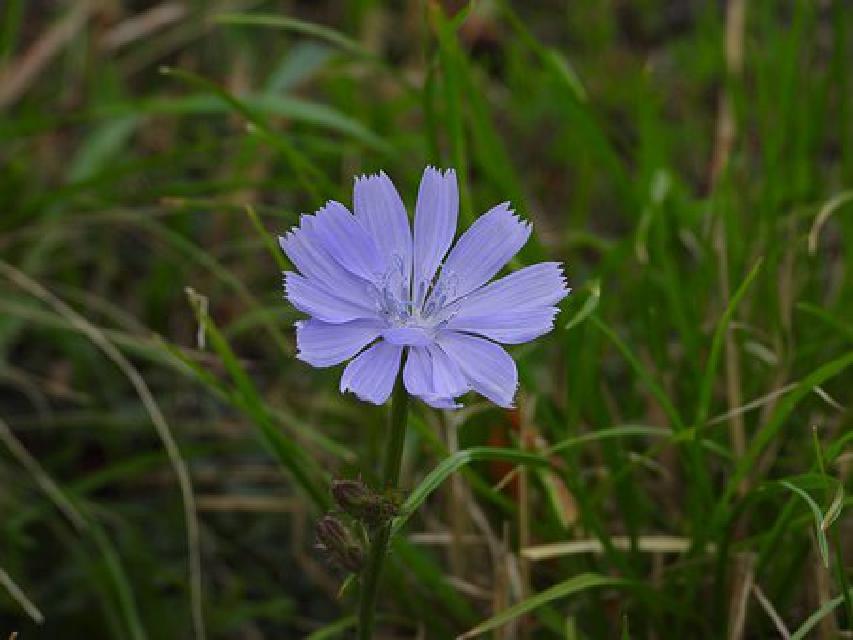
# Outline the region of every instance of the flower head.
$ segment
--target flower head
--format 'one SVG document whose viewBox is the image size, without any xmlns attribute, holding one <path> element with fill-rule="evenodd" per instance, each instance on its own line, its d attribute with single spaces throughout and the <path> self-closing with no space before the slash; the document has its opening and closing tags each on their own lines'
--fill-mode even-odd
<svg viewBox="0 0 853 640">
<path fill-rule="evenodd" d="M 560 263 L 547 262 L 525 267 L 490 283 L 492 279 L 526 243 L 532 227 L 515 215 L 506 202 L 481 215 L 451 248 L 457 225 L 458 193 L 455 172 L 426 168 L 420 185 L 412 233 L 404 204 L 386 173 L 356 178 L 354 192 L 354 216 L 339 202 L 330 201 L 314 215 L 303 215 L 298 226 L 279 239 L 282 248 L 299 272 L 284 273 L 285 294 L 293 305 L 311 317 L 296 324 L 298 357 L 313 366 L 329 367 L 351 359 L 341 377 L 341 392 L 351 391 L 363 400 L 382 405 L 389 396 L 406 351 L 403 379 L 408 392 L 436 408 L 459 408 L 455 399 L 471 389 L 503 407 L 510 407 L 519 381 L 515 362 L 499 344 L 525 343 L 551 330 L 559 301 L 569 293 Z"/>
</svg>

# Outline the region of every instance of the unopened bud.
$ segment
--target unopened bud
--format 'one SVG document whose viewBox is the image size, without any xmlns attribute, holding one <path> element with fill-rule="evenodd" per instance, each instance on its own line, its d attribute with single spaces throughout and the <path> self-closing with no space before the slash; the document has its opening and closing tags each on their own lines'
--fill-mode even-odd
<svg viewBox="0 0 853 640">
<path fill-rule="evenodd" d="M 316 527 L 316 534 L 319 546 L 329 554 L 330 559 L 345 569 L 352 572 L 358 572 L 362 568 L 364 556 L 362 548 L 358 541 L 344 524 L 338 519 L 327 514 L 318 523 Z"/>
<path fill-rule="evenodd" d="M 364 505 L 370 498 L 371 494 L 365 484 L 357 480 L 332 480 L 331 492 L 335 501 L 345 512 L 350 513 L 352 509 L 357 509 Z"/>
<path fill-rule="evenodd" d="M 362 482 L 354 480 L 335 480 L 332 484 L 331 492 L 336 503 L 347 514 L 373 528 L 385 523 L 396 515 L 398 511 L 396 503 L 388 497 L 374 493 Z"/>
</svg>

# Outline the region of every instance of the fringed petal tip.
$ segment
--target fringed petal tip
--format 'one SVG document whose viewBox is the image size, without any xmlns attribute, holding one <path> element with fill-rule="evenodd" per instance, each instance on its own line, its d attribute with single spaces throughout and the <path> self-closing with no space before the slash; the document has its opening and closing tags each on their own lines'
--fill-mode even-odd
<svg viewBox="0 0 853 640">
<path fill-rule="evenodd" d="M 455 169 L 451 168 L 443 169 L 434 165 L 427 165 L 424 171 L 424 175 L 429 172 L 437 174 L 440 178 L 445 179 L 454 178 L 455 180 L 456 174 Z"/>
</svg>

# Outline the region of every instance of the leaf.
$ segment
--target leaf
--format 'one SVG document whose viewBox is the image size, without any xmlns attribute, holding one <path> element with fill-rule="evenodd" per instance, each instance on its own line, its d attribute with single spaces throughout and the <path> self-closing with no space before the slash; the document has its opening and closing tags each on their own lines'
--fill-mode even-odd
<svg viewBox="0 0 853 640">
<path fill-rule="evenodd" d="M 487 447 L 474 447 L 459 451 L 441 461 L 410 494 L 401 507 L 401 515 L 395 518 L 392 529 L 392 536 L 396 535 L 419 507 L 424 503 L 428 496 L 442 484 L 452 473 L 471 462 L 491 460 L 503 460 L 524 464 L 549 466 L 548 459 L 540 455 L 515 449 Z"/>
<path fill-rule="evenodd" d="M 599 305 L 601 293 L 600 280 L 596 279 L 589 283 L 590 293 L 578 313 L 567 322 L 564 328 L 567 332 L 578 325 L 594 312 Z"/>
<path fill-rule="evenodd" d="M 438 57 L 441 65 L 445 105 L 445 126 L 450 149 L 451 164 L 456 170 L 459 182 L 459 194 L 460 202 L 459 219 L 466 226 L 473 221 L 473 216 L 470 189 L 468 183 L 469 170 L 463 111 L 463 80 L 468 72 L 463 53 L 460 48 L 452 22 L 448 21 L 439 3 L 428 3 L 429 19 L 435 27 L 438 45 Z"/>
<path fill-rule="evenodd" d="M 627 614 L 623 614 L 622 628 L 621 639 L 624 640 L 630 640 L 629 621 Z"/>
<path fill-rule="evenodd" d="M 823 205 L 816 218 L 808 235 L 808 246 L 810 255 L 815 255 L 817 251 L 817 246 L 820 232 L 823 226 L 829 218 L 833 214 L 844 205 L 853 200 L 853 189 L 837 194 Z"/>
<path fill-rule="evenodd" d="M 814 388 L 840 373 L 853 364 L 853 350 L 819 367 L 798 383 L 794 390 L 782 400 L 768 419 L 753 437 L 745 455 L 741 458 L 730 477 L 724 494 L 717 507 L 713 520 L 718 526 L 725 515 L 726 507 L 736 493 L 738 487 L 747 475 L 752 471 L 759 456 L 777 434 L 791 413 L 803 398 L 810 394 Z"/>
<path fill-rule="evenodd" d="M 259 392 L 234 353 L 226 339 L 213 322 L 194 301 L 196 294 L 188 288 L 188 294 L 198 321 L 203 326 L 212 347 L 222 360 L 223 365 L 235 384 L 239 405 L 252 420 L 258 430 L 263 443 L 274 456 L 293 476 L 296 481 L 306 492 L 318 508 L 325 509 L 329 507 L 331 501 L 327 491 L 323 488 L 325 475 L 319 467 L 298 444 L 290 439 L 275 426 L 270 413 Z"/>
<path fill-rule="evenodd" d="M 90 531 L 99 553 L 99 559 L 103 564 L 104 569 L 114 588 L 118 606 L 125 620 L 129 637 L 133 640 L 144 640 L 148 637 L 142 623 L 131 581 L 123 567 L 121 557 L 100 525 L 90 520 Z"/>
<path fill-rule="evenodd" d="M 714 378 L 727 329 L 736 309 L 759 272 L 763 261 L 759 260 L 753 267 L 730 300 L 717 325 L 712 339 L 712 343 L 701 384 L 699 400 L 695 422 L 696 427 L 702 427 L 707 419 L 711 400 Z"/>
<path fill-rule="evenodd" d="M 293 49 L 268 76 L 264 86 L 264 92 L 273 95 L 287 92 L 312 78 L 323 68 L 332 56 L 332 52 L 327 46 L 312 42 L 304 42 L 293 47 Z"/>
<path fill-rule="evenodd" d="M 375 57 L 373 53 L 348 36 L 329 27 L 287 16 L 263 14 L 220 14 L 214 18 L 219 23 L 236 25 L 257 26 L 282 29 L 314 37 L 334 45 L 352 54 L 370 58 Z"/>
<path fill-rule="evenodd" d="M 616 333 L 601 320 L 593 315 L 591 318 L 594 323 L 617 348 L 656 399 L 677 431 L 684 430 L 685 426 L 683 420 L 665 392 L 628 346 L 620 339 Z"/>
<path fill-rule="evenodd" d="M 579 575 L 553 586 L 546 590 L 530 597 L 508 608 L 478 625 L 465 633 L 457 637 L 457 640 L 463 640 L 477 636 L 497 628 L 514 619 L 553 601 L 588 589 L 612 586 L 627 586 L 631 584 L 625 580 L 588 573 Z"/>
<path fill-rule="evenodd" d="M 572 91 L 580 102 L 585 102 L 587 99 L 587 93 L 578 75 L 566 57 L 558 50 L 551 48 L 547 48 L 541 53 L 543 60 L 555 73 Z"/>
<path fill-rule="evenodd" d="M 133 114 L 114 118 L 100 124 L 84 142 L 71 161 L 68 173 L 68 181 L 72 183 L 80 182 L 92 177 L 110 164 L 115 156 L 119 155 L 138 126 L 140 119 Z"/>
<path fill-rule="evenodd" d="M 342 618 L 315 631 L 307 636 L 305 640 L 329 640 L 333 638 L 341 637 L 346 630 L 356 626 L 358 622 L 357 617 L 353 615 Z"/>
<path fill-rule="evenodd" d="M 264 226 L 253 207 L 246 205 L 245 211 L 254 229 L 262 240 L 264 246 L 275 262 L 279 269 L 283 271 L 289 268 L 288 261 L 284 258 L 283 253 L 274 239 Z"/>
<path fill-rule="evenodd" d="M 848 342 L 853 342 L 853 326 L 848 322 L 843 321 L 830 314 L 826 309 L 806 302 L 800 302 L 795 305 L 798 310 L 814 316 L 821 320 L 834 329 Z"/>
<path fill-rule="evenodd" d="M 779 483 L 794 492 L 806 502 L 811 510 L 815 521 L 815 532 L 817 537 L 819 549 L 824 565 L 829 569 L 829 552 L 828 543 L 826 538 L 825 531 L 822 527 L 824 516 L 819 506 L 807 492 L 787 480 L 783 480 Z"/>
<path fill-rule="evenodd" d="M 823 531 L 827 531 L 841 514 L 844 504 L 844 488 L 843 484 L 839 483 L 833 500 L 826 512 L 823 519 L 820 524 L 820 529 Z"/>
<path fill-rule="evenodd" d="M 821 607 L 811 614 L 797 630 L 790 636 L 790 640 L 803 640 L 808 637 L 809 632 L 825 617 L 837 608 L 844 600 L 844 596 L 840 595 L 824 603 Z M 850 597 L 853 597 L 853 589 L 848 590 Z"/>
</svg>

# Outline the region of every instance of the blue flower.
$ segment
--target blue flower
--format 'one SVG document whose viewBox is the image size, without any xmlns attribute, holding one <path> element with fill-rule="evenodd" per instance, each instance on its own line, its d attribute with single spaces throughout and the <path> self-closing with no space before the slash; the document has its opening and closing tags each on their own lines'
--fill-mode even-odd
<svg viewBox="0 0 853 640">
<path fill-rule="evenodd" d="M 279 239 L 281 247 L 299 272 L 284 273 L 285 295 L 296 308 L 311 317 L 296 323 L 298 358 L 316 367 L 328 367 L 350 360 L 340 381 L 341 392 L 351 391 L 362 400 L 381 405 L 389 397 L 405 351 L 404 383 L 408 392 L 436 408 L 459 408 L 456 398 L 472 389 L 502 407 L 511 407 L 518 383 L 517 369 L 511 356 L 499 345 L 525 343 L 552 330 L 558 302 L 569 293 L 560 263 L 548 262 L 526 267 L 488 283 L 526 243 L 532 227 L 513 213 L 507 202 L 496 206 L 477 219 L 451 248 L 457 225 L 458 192 L 455 172 L 427 168 L 420 183 L 412 233 L 405 206 L 386 173 L 356 178 L 354 190 L 354 216 L 339 202 L 330 201 L 314 215 L 303 215 L 298 226 Z"/>
</svg>

